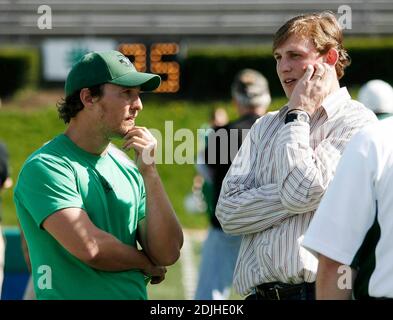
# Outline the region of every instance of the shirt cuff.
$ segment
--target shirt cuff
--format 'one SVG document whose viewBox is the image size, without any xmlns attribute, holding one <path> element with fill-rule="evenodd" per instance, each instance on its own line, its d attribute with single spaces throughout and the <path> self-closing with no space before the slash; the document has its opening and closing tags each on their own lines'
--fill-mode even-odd
<svg viewBox="0 0 393 320">
<path fill-rule="evenodd" d="M 290 122 L 283 126 L 279 133 L 278 138 L 278 145 L 288 144 L 292 144 L 296 143 L 308 147 L 310 146 L 310 126 L 307 122 L 293 121 L 295 122 Z"/>
</svg>

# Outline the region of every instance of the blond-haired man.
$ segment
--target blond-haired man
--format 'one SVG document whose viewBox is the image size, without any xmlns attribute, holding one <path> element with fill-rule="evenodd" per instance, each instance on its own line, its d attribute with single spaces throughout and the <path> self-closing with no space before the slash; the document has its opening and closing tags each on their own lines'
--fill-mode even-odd
<svg viewBox="0 0 393 320">
<path fill-rule="evenodd" d="M 376 120 L 375 116 L 360 103 L 352 100 L 346 88 L 340 88 L 339 79 L 344 75 L 344 69 L 349 63 L 349 57 L 342 44 L 342 31 L 334 15 L 328 12 L 298 16 L 285 23 L 275 34 L 273 48 L 277 73 L 285 93 L 289 100 L 279 111 L 268 113 L 253 126 L 224 180 L 216 212 L 218 219 L 227 233 L 243 235 L 238 259 L 234 274 L 234 285 L 236 290 L 250 299 L 314 299 L 317 258 L 300 246 L 304 234 L 334 173 L 345 146 L 354 133 L 367 124 Z"/>
</svg>

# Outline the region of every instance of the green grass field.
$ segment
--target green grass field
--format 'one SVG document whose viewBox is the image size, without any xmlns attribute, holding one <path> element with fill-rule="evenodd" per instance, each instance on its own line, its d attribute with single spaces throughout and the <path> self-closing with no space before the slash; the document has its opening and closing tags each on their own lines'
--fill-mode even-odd
<svg viewBox="0 0 393 320">
<path fill-rule="evenodd" d="M 26 109 L 26 99 L 17 98 L 0 109 L 0 140 L 6 143 L 10 154 L 11 175 L 15 185 L 20 168 L 27 157 L 44 143 L 64 131 L 65 126 L 58 117 L 54 103 Z M 212 111 L 218 107 L 224 107 L 229 113 L 231 118 L 235 118 L 235 111 L 229 102 L 195 103 L 184 101 L 171 102 L 149 97 L 145 101 L 142 96 L 144 103 L 144 108 L 137 120 L 137 124 L 164 132 L 165 121 L 173 121 L 174 131 L 181 128 L 189 128 L 195 135 L 194 148 L 196 150 L 197 129 L 208 120 Z M 193 178 L 196 172 L 193 164 L 159 164 L 158 168 L 163 182 L 183 227 L 195 229 L 206 229 L 208 222 L 205 214 L 191 214 L 185 210 L 183 204 L 184 198 L 191 190 Z M 192 291 L 195 290 L 202 243 L 201 237 L 190 240 L 192 247 L 192 267 L 195 273 L 192 283 L 183 284 L 182 277 L 184 272 L 183 257 L 174 265 L 168 268 L 165 281 L 161 285 L 148 285 L 149 298 L 156 300 L 177 300 L 190 299 Z M 3 214 L 3 225 L 10 226 L 17 225 L 17 219 L 13 202 L 13 189 L 3 190 L 2 198 Z M 182 140 L 175 143 L 174 148 L 182 142 Z M 122 141 L 115 141 L 119 146 Z M 188 295 L 184 291 L 188 289 Z M 230 298 L 236 298 L 235 294 Z M 133 157 L 132 151 L 129 155 Z M 165 154 L 165 147 L 162 152 Z"/>
<path fill-rule="evenodd" d="M 15 185 L 19 171 L 23 163 L 30 154 L 56 135 L 64 131 L 65 125 L 58 118 L 56 109 L 54 105 L 44 105 L 33 108 L 25 108 L 17 101 L 0 109 L 0 140 L 6 143 L 10 152 L 11 174 Z M 172 102 L 149 98 L 144 103 L 144 108 L 137 120 L 137 124 L 156 129 L 164 132 L 165 121 L 173 121 L 174 131 L 181 128 L 188 128 L 194 133 L 195 139 L 194 149 L 196 150 L 196 132 L 208 119 L 212 110 L 218 107 L 224 107 L 232 119 L 236 117 L 234 108 L 229 102 L 195 103 L 184 101 L 178 101 Z M 192 180 L 196 172 L 193 164 L 160 164 L 158 168 L 163 182 L 183 227 L 194 229 L 206 229 L 208 223 L 206 214 L 191 214 L 184 209 L 183 202 L 184 198 L 191 190 Z M 184 269 L 182 257 L 175 265 L 168 268 L 166 279 L 161 285 L 148 285 L 149 298 L 156 300 L 177 300 L 190 299 L 190 292 L 195 291 L 203 237 L 191 239 L 192 249 L 192 267 L 195 273 L 192 283 L 184 284 L 182 280 Z M 18 224 L 12 197 L 14 189 L 4 190 L 2 195 L 3 201 L 3 225 L 12 226 Z M 234 294 L 230 298 L 235 299 L 240 298 Z M 174 147 L 178 146 L 181 141 L 176 143 Z M 275 105 L 279 105 L 280 101 L 276 101 Z M 115 141 L 119 146 L 121 141 Z M 186 295 L 187 286 L 189 291 Z M 165 147 L 162 153 L 165 154 Z M 134 156 L 131 151 L 130 156 Z"/>
<path fill-rule="evenodd" d="M 63 131 L 65 126 L 58 117 L 55 105 L 49 105 L 38 108 L 24 108 L 17 104 L 10 104 L 0 110 L 0 140 L 6 143 L 10 152 L 11 174 L 15 184 L 18 174 L 23 163 L 29 155 L 44 143 Z M 138 125 L 156 129 L 163 133 L 165 132 L 165 121 L 173 121 L 174 132 L 181 128 L 189 128 L 194 134 L 194 151 L 197 146 L 197 129 L 208 120 L 211 111 L 218 107 L 224 107 L 233 119 L 235 117 L 234 108 L 227 102 L 214 102 L 209 104 L 178 101 L 171 102 L 148 98 L 144 104 L 144 108 L 137 120 Z M 158 169 L 168 194 L 183 226 L 190 228 L 203 228 L 207 226 L 205 215 L 191 215 L 186 212 L 183 205 L 183 201 L 186 194 L 191 191 L 192 181 L 196 171 L 193 164 L 160 164 Z M 3 191 L 3 225 L 16 225 L 17 221 L 12 196 L 13 189 Z M 176 141 L 173 150 L 183 141 Z M 163 147 L 163 155 L 165 155 L 165 147 Z M 119 146 L 121 141 L 115 141 Z M 129 156 L 134 157 L 131 151 Z"/>
<path fill-rule="evenodd" d="M 54 104 L 48 104 L 33 108 L 26 108 L 24 104 L 19 104 L 17 100 L 0 109 L 0 140 L 6 143 L 10 152 L 11 174 L 15 185 L 21 165 L 31 153 L 56 135 L 64 131 L 65 126 L 58 118 L 56 109 Z M 186 101 L 171 101 L 150 97 L 146 99 L 142 96 L 144 103 L 144 108 L 137 120 L 137 124 L 164 132 L 165 121 L 173 121 L 174 129 L 187 128 L 194 132 L 195 142 L 194 148 L 196 149 L 196 133 L 198 128 L 207 121 L 212 111 L 218 107 L 224 107 L 228 112 L 232 120 L 236 117 L 234 107 L 227 101 L 204 103 L 198 103 Z M 208 224 L 206 214 L 192 214 L 186 211 L 183 204 L 184 198 L 191 190 L 192 180 L 196 172 L 193 164 L 159 164 L 158 168 L 165 187 L 183 227 L 189 229 L 205 230 Z M 182 278 L 184 270 L 184 261 L 182 257 L 175 265 L 168 268 L 166 279 L 161 285 L 148 285 L 149 299 L 171 299 L 178 300 L 187 299 L 186 289 L 192 291 L 192 286 L 197 284 L 191 282 L 191 288 L 183 283 Z M 3 217 L 3 225 L 12 226 L 18 224 L 12 197 L 13 189 L 3 191 L 2 195 Z M 192 249 L 192 265 L 196 272 L 194 282 L 196 281 L 203 237 L 191 237 Z M 270 110 L 275 110 L 286 102 L 285 98 L 274 99 Z M 240 299 L 238 295 L 232 294 L 230 299 Z M 177 141 L 175 147 L 179 145 L 183 141 Z M 351 93 L 356 97 L 356 91 Z"/>
<path fill-rule="evenodd" d="M 148 285 L 148 294 L 150 300 L 179 300 L 192 299 L 195 292 L 198 279 L 198 274 L 202 247 L 206 234 L 205 230 L 203 231 L 198 231 L 187 229 L 183 231 L 188 240 L 188 245 L 191 246 L 190 255 L 188 258 L 192 260 L 192 266 L 185 262 L 187 253 L 183 252 L 181 257 L 175 265 L 169 267 L 164 282 L 158 285 Z M 232 289 L 229 299 L 232 300 L 244 299 Z M 190 270 L 184 270 L 188 267 L 193 269 L 191 273 L 195 275 L 195 277 L 184 277 L 184 272 L 189 273 Z M 183 279 L 187 279 L 187 281 L 183 281 Z"/>
</svg>

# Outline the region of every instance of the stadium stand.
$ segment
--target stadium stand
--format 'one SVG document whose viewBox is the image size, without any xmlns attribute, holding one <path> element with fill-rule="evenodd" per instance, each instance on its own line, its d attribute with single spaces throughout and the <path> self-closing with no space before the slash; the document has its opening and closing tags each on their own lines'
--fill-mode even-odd
<svg viewBox="0 0 393 320">
<path fill-rule="evenodd" d="M 12 38 L 17 41 L 19 36 L 25 40 L 29 36 L 68 36 L 72 35 L 115 36 L 127 35 L 152 36 L 176 36 L 182 38 L 201 36 L 269 36 L 273 34 L 277 27 L 290 17 L 301 13 L 328 10 L 338 13 L 338 8 L 345 3 L 351 8 L 353 20 L 352 28 L 348 33 L 359 35 L 384 35 L 393 31 L 393 0 L 360 0 L 334 1 L 322 0 L 317 2 L 313 0 L 280 0 L 276 1 L 268 0 L 247 0 L 243 1 L 233 0 L 127 0 L 87 0 L 82 2 L 78 0 L 49 0 L 44 3 L 50 6 L 53 17 L 53 29 L 37 29 L 38 7 L 43 4 L 42 0 L 0 0 L 0 39 Z"/>
</svg>

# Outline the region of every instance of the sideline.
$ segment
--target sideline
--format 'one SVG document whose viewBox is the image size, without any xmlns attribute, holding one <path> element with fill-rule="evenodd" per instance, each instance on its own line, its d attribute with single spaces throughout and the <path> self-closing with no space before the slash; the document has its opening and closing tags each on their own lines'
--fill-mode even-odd
<svg viewBox="0 0 393 320">
<path fill-rule="evenodd" d="M 184 292 L 184 296 L 185 300 L 194 300 L 195 293 L 198 279 L 198 271 L 199 267 L 195 263 L 193 246 L 193 242 L 196 241 L 200 242 L 204 240 L 206 236 L 206 230 L 201 231 L 189 230 L 183 229 L 184 237 L 184 242 L 183 247 L 181 250 L 181 254 L 180 258 L 182 275 L 182 281 Z"/>
</svg>

